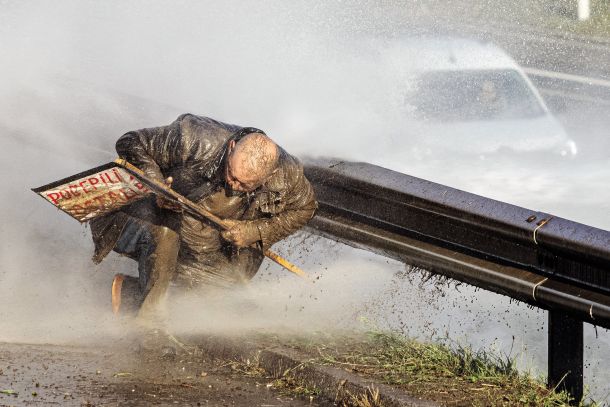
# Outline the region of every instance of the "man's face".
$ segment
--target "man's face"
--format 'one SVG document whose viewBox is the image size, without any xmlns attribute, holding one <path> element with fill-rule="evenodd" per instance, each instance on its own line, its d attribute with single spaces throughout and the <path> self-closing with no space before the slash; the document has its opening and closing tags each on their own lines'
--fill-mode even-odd
<svg viewBox="0 0 610 407">
<path fill-rule="evenodd" d="M 240 157 L 240 153 L 234 150 L 235 142 L 231 141 L 229 145 L 227 161 L 226 160 L 225 177 L 226 181 L 233 190 L 243 192 L 251 192 L 260 186 L 264 180 L 258 174 L 254 174 L 250 171 L 247 171 L 242 164 L 244 157 Z"/>
</svg>

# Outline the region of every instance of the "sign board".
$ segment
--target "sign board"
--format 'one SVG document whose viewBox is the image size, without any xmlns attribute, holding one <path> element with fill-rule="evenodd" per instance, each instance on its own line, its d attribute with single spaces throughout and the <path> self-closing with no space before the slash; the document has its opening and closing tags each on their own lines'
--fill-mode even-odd
<svg viewBox="0 0 610 407">
<path fill-rule="evenodd" d="M 146 196 L 153 192 L 133 175 L 125 169 L 113 162 L 92 169 L 32 190 L 36 193 L 55 206 L 68 214 L 80 222 L 86 222 L 98 216 L 109 213 Z"/>
</svg>

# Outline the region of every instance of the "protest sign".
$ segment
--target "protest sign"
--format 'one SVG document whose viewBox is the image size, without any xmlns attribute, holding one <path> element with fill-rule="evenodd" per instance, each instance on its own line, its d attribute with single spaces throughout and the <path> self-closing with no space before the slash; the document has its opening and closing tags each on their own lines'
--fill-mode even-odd
<svg viewBox="0 0 610 407">
<path fill-rule="evenodd" d="M 49 184 L 32 190 L 36 193 L 55 206 L 68 214 L 80 222 L 86 222 L 98 216 L 109 213 L 146 196 L 153 192 L 133 175 L 116 163 L 112 162 Z"/>
</svg>

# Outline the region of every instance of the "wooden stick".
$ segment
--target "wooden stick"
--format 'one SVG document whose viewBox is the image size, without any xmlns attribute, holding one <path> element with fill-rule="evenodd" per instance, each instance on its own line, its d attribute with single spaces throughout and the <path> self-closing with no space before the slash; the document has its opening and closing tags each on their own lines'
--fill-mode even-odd
<svg viewBox="0 0 610 407">
<path fill-rule="evenodd" d="M 135 176 L 149 187 L 155 191 L 160 192 L 176 201 L 185 209 L 192 214 L 201 216 L 215 224 L 224 230 L 229 229 L 229 223 L 200 206 L 172 189 L 165 184 L 157 180 L 149 178 L 143 171 L 129 163 L 125 159 L 117 158 L 114 162 Z M 297 266 L 275 253 L 269 250 L 265 250 L 264 255 L 289 271 L 303 278 L 307 278 L 307 274 Z"/>
</svg>

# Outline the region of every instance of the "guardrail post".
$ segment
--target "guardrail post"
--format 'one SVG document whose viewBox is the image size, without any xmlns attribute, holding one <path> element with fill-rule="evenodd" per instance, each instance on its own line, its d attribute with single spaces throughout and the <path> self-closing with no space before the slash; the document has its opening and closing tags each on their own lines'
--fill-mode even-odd
<svg viewBox="0 0 610 407">
<path fill-rule="evenodd" d="M 583 398 L 583 322 L 572 317 L 560 311 L 554 311 L 549 311 L 548 340 L 548 384 L 551 389 L 558 385 L 558 390 L 565 390 L 576 400 L 573 402 L 577 404 Z"/>
</svg>

